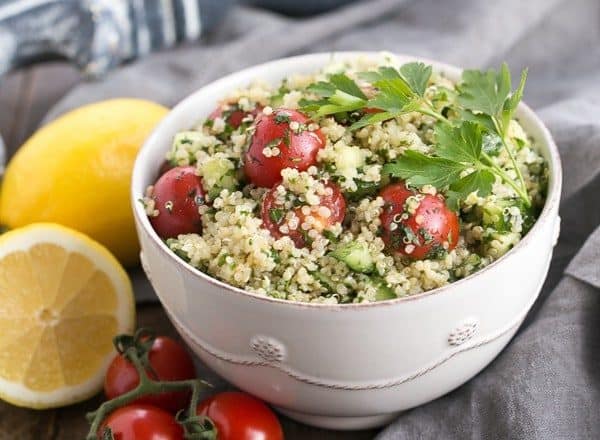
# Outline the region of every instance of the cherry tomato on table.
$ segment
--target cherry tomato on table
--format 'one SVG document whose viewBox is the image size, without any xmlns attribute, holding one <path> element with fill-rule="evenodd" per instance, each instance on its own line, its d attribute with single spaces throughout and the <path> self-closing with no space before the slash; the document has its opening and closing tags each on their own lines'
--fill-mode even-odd
<svg viewBox="0 0 600 440">
<path fill-rule="evenodd" d="M 270 114 L 261 113 L 255 123 L 255 131 L 252 137 L 250 145 L 245 155 L 244 164 L 245 175 L 251 183 L 261 187 L 271 187 L 277 182 L 281 180 L 281 171 L 285 168 L 294 168 L 302 172 L 315 163 L 318 151 L 325 146 L 325 138 L 319 129 L 312 131 L 308 130 L 307 126 L 310 122 L 309 118 L 301 112 L 287 109 L 276 109 Z M 268 147 L 271 154 L 265 155 L 265 149 Z"/>
<path fill-rule="evenodd" d="M 247 394 L 239 392 L 222 392 L 205 400 L 198 405 L 197 414 L 209 417 L 217 427 L 217 440 L 280 440 L 284 439 L 282 428 L 275 414 L 261 401 Z"/>
<path fill-rule="evenodd" d="M 313 219 L 312 224 L 312 228 L 320 232 L 334 225 L 343 221 L 346 210 L 346 202 L 338 186 L 330 182 L 324 186 L 331 190 L 331 194 L 321 196 L 319 205 L 313 206 L 304 205 L 291 208 L 298 220 L 295 228 L 290 226 L 290 222 L 286 217 L 287 211 L 283 205 L 278 202 L 277 191 L 277 185 L 267 192 L 264 197 L 261 211 L 261 215 L 264 225 L 276 239 L 285 236 L 289 236 L 297 247 L 301 248 L 307 245 L 307 239 L 306 232 L 301 227 L 309 215 Z M 282 225 L 284 230 L 288 232 L 282 232 Z"/>
<path fill-rule="evenodd" d="M 110 428 L 115 440 L 184 440 L 184 430 L 176 420 L 173 415 L 159 408 L 150 405 L 136 404 L 132 404 L 120 408 L 111 413 L 102 424 L 98 433 L 98 439 L 102 439 L 104 431 L 106 427 Z"/>
<path fill-rule="evenodd" d="M 196 377 L 196 373 L 192 358 L 182 345 L 169 337 L 156 337 L 148 354 L 149 363 L 156 377 L 148 370 L 148 374 L 152 379 L 164 381 L 172 381 L 192 379 Z M 134 389 L 139 383 L 139 375 L 134 366 L 122 355 L 117 355 L 110 364 L 105 377 L 104 390 L 107 398 L 112 399 Z M 135 403 L 154 405 L 174 413 L 188 405 L 191 392 L 183 391 L 181 392 L 170 392 L 157 395 L 146 396 L 136 399 Z"/>
<path fill-rule="evenodd" d="M 229 124 L 233 129 L 237 129 L 241 125 L 243 120 L 249 115 L 255 117 L 259 114 L 263 107 L 258 106 L 254 109 L 250 111 L 245 111 L 234 105 L 229 105 L 225 103 L 219 106 L 208 116 L 207 120 L 213 120 L 217 118 L 223 118 L 226 124 Z"/>
<path fill-rule="evenodd" d="M 205 192 L 202 186 L 201 178 L 196 175 L 194 166 L 185 166 L 170 169 L 158 179 L 154 186 L 151 196 L 155 202 L 155 207 L 158 211 L 158 215 L 149 217 L 151 224 L 160 237 L 164 239 L 176 237 L 180 234 L 201 232 L 202 220 L 197 208 L 205 203 Z"/>
<path fill-rule="evenodd" d="M 382 238 L 389 250 L 400 253 L 415 259 L 434 258 L 442 252 L 454 249 L 458 241 L 459 235 L 459 221 L 457 215 L 446 206 L 444 198 L 440 195 L 421 194 L 407 188 L 403 182 L 386 186 L 380 194 L 385 203 L 380 218 L 382 225 Z M 410 196 L 416 196 L 421 199 L 412 214 L 405 211 L 405 203 Z"/>
</svg>

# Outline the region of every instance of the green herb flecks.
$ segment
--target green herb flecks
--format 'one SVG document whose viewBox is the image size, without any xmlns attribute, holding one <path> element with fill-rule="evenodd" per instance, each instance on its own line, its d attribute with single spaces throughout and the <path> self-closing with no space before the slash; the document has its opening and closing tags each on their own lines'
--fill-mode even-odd
<svg viewBox="0 0 600 440">
<path fill-rule="evenodd" d="M 284 212 L 282 209 L 276 208 L 273 208 L 269 209 L 269 218 L 276 224 L 280 224 L 280 223 L 284 216 Z"/>
<path fill-rule="evenodd" d="M 382 186 L 383 186 L 381 182 L 367 182 L 359 179 L 355 179 L 357 189 L 354 191 L 348 191 L 344 193 L 345 198 L 353 202 L 357 202 L 361 200 L 366 197 L 371 197 L 376 195 L 379 191 Z"/>
<path fill-rule="evenodd" d="M 446 257 L 448 253 L 448 252 L 443 246 L 439 245 L 434 245 L 428 252 L 426 256 L 427 259 L 431 259 L 438 260 Z"/>
<path fill-rule="evenodd" d="M 289 114 L 285 112 L 281 111 L 279 111 L 275 116 L 275 118 L 274 119 L 277 124 L 285 123 L 289 123 L 291 120 L 291 118 Z"/>
<path fill-rule="evenodd" d="M 334 258 L 345 263 L 352 271 L 363 273 L 368 273 L 372 272 L 375 266 L 373 259 L 366 244 L 352 241 L 352 242 L 344 243 L 335 249 L 335 250 L 329 254 Z"/>
<path fill-rule="evenodd" d="M 421 243 L 418 236 L 414 232 L 411 228 L 402 224 L 398 224 L 398 230 L 400 231 L 403 236 L 403 243 L 406 244 L 413 244 L 420 247 Z"/>
<path fill-rule="evenodd" d="M 418 232 L 418 235 L 422 237 L 424 241 L 425 244 L 429 244 L 432 243 L 434 238 L 433 237 L 427 229 L 423 228 L 419 228 L 417 232 Z"/>
<path fill-rule="evenodd" d="M 290 148 L 291 144 L 291 131 L 289 127 L 288 126 L 285 130 L 284 135 L 282 142 L 282 146 L 283 145 L 288 148 Z"/>
<path fill-rule="evenodd" d="M 324 237 L 330 241 L 332 243 L 337 243 L 339 239 L 331 230 L 325 229 L 322 233 Z"/>
<path fill-rule="evenodd" d="M 279 253 L 274 250 L 271 250 L 270 255 L 273 260 L 276 264 L 279 264 L 281 262 L 281 258 L 279 254 Z"/>
<path fill-rule="evenodd" d="M 273 139 L 266 144 L 265 143 L 265 148 L 270 148 L 279 147 L 283 142 L 284 144 L 284 138 L 278 138 L 280 137 Z"/>
</svg>

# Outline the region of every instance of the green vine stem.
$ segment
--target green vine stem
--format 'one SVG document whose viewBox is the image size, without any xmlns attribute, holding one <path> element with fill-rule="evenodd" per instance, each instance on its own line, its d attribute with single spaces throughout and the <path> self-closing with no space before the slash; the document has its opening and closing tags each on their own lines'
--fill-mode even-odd
<svg viewBox="0 0 600 440">
<path fill-rule="evenodd" d="M 86 417 L 90 423 L 90 428 L 85 440 L 97 440 L 102 422 L 114 411 L 144 396 L 172 392 L 191 390 L 191 399 L 187 411 L 182 411 L 177 415 L 177 419 L 185 429 L 187 439 L 215 440 L 217 434 L 215 425 L 206 417 L 196 415 L 196 409 L 198 405 L 201 388 L 213 386 L 200 379 L 195 379 L 176 381 L 161 381 L 151 378 L 150 374 L 156 377 L 150 366 L 148 359 L 148 352 L 154 340 L 153 334 L 144 329 L 139 329 L 134 336 L 128 335 L 121 335 L 114 338 L 114 344 L 118 352 L 125 356 L 137 370 L 139 377 L 139 383 L 137 387 L 130 391 L 115 398 L 102 403 L 98 409 L 87 414 Z"/>
</svg>

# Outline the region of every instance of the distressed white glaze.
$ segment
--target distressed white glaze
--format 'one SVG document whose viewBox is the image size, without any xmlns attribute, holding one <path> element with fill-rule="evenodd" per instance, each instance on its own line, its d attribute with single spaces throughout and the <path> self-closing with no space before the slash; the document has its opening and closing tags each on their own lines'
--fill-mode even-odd
<svg viewBox="0 0 600 440">
<path fill-rule="evenodd" d="M 203 361 L 231 383 L 273 404 L 286 414 L 303 422 L 329 428 L 354 429 L 382 425 L 399 412 L 435 399 L 462 384 L 483 369 L 502 349 L 514 334 L 536 298 L 546 276 L 558 227 L 558 208 L 561 185 L 561 169 L 557 149 L 548 131 L 528 107 L 521 103 L 517 115 L 527 132 L 533 136 L 549 163 L 551 175 L 546 205 L 536 224 L 525 238 L 502 258 L 475 274 L 445 287 L 410 297 L 369 304 L 334 305 L 308 304 L 274 299 L 249 293 L 216 280 L 184 263 L 169 250 L 153 231 L 141 205 L 137 202 L 148 184 L 152 183 L 174 134 L 191 126 L 210 113 L 217 102 L 233 88 L 244 87 L 257 78 L 275 82 L 292 73 L 314 71 L 331 60 L 331 53 L 289 58 L 253 67 L 221 79 L 201 89 L 178 104 L 160 124 L 144 145 L 135 164 L 132 187 L 132 200 L 136 224 L 142 247 L 144 266 L 170 318 L 182 336 Z M 460 69 L 423 59 L 454 80 L 460 76 Z M 360 55 L 379 56 L 373 53 L 342 52 L 332 55 L 338 60 Z M 400 56 L 406 62 L 415 58 Z"/>
</svg>

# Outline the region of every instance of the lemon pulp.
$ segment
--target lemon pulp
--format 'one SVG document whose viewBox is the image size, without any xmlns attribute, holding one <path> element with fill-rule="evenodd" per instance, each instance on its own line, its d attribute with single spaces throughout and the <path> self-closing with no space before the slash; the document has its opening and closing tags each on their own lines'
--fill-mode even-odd
<svg viewBox="0 0 600 440">
<path fill-rule="evenodd" d="M 34 408 L 54 407 L 76 402 L 95 394 L 101 387 L 104 373 L 113 355 L 112 339 L 117 333 L 132 332 L 134 324 L 134 303 L 130 282 L 122 267 L 106 249 L 84 235 L 64 227 L 51 224 L 38 224 L 8 232 L 0 237 L 0 397 L 14 404 Z"/>
</svg>

